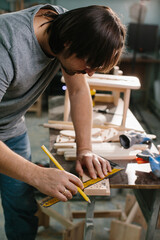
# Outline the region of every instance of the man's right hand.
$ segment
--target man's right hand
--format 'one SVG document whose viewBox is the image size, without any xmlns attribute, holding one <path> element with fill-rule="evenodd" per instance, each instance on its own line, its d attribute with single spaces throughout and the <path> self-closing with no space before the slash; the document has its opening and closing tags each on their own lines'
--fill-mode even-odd
<svg viewBox="0 0 160 240">
<path fill-rule="evenodd" d="M 79 178 L 72 174 L 68 172 L 59 170 L 60 169 L 52 168 L 48 168 L 38 167 L 36 174 L 35 172 L 36 178 L 35 176 L 33 186 L 35 187 L 41 192 L 47 195 L 58 198 L 61 201 L 66 201 L 72 198 L 77 192 L 77 186 L 83 189 L 83 184 Z"/>
</svg>

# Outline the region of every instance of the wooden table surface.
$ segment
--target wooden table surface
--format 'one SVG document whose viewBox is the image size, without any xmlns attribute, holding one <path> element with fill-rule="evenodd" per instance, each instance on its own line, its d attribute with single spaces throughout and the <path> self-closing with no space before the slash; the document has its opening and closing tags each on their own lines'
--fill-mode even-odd
<svg viewBox="0 0 160 240">
<path fill-rule="evenodd" d="M 111 177 L 110 180 L 110 187 L 113 188 L 120 188 L 141 189 L 160 189 L 160 179 L 153 175 L 150 168 L 149 163 L 147 164 L 137 164 L 136 160 L 125 160 L 121 159 L 123 160 L 114 160 L 113 162 L 117 163 L 119 166 L 125 168 L 119 172 Z M 65 161 L 64 156 L 58 155 L 56 154 L 54 149 L 53 146 L 57 135 L 58 135 L 59 131 L 51 129 L 50 130 L 50 146 L 51 152 L 58 161 L 63 167 L 65 170 L 70 172 L 76 174 L 75 167 L 75 161 Z M 50 166 L 53 166 L 52 162 Z"/>
</svg>

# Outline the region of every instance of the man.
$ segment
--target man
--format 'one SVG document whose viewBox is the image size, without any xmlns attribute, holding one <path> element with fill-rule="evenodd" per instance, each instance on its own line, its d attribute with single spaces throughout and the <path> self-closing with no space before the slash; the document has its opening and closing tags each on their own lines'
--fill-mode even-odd
<svg viewBox="0 0 160 240">
<path fill-rule="evenodd" d="M 91 177 L 95 179 L 97 175 L 102 178 L 108 171 L 112 171 L 109 163 L 102 158 L 92 153 L 91 140 L 92 108 L 90 92 L 84 76 L 85 73 L 91 76 L 95 71 L 102 72 L 109 71 L 117 62 L 121 53 L 124 43 L 125 31 L 123 26 L 114 12 L 109 8 L 101 6 L 93 6 L 72 10 L 67 12 L 64 8 L 47 4 L 35 6 L 15 13 L 4 14 L 0 16 L 0 129 L 0 186 L 5 219 L 5 228 L 8 239 L 13 240 L 30 240 L 35 239 L 37 228 L 37 220 L 34 215 L 37 209 L 33 194 L 32 186 L 38 189 L 45 194 L 59 198 L 62 202 L 72 198 L 72 195 L 77 193 L 76 185 L 83 189 L 82 182 L 75 176 L 66 172 L 60 172 L 56 169 L 49 169 L 40 167 L 30 162 L 31 157 L 30 148 L 27 132 L 25 125 L 24 115 L 27 110 L 45 89 L 51 81 L 58 70 L 61 66 L 69 92 L 71 104 L 71 114 L 76 134 L 77 154 L 76 170 L 81 176 L 83 173 L 83 166 L 87 167 Z"/>
</svg>

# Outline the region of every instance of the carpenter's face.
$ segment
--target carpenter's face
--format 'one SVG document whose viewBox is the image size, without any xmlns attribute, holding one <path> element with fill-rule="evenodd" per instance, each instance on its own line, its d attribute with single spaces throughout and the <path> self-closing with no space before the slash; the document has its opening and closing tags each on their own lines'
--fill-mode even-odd
<svg viewBox="0 0 160 240">
<path fill-rule="evenodd" d="M 92 76 L 94 74 L 95 70 L 92 70 L 90 67 L 86 66 L 85 60 L 84 60 L 77 58 L 75 54 L 74 54 L 68 58 L 64 58 L 62 53 L 59 55 L 57 57 L 61 64 L 61 66 L 63 69 L 67 74 L 73 76 L 71 75 L 78 74 L 89 74 L 87 75 Z"/>
</svg>

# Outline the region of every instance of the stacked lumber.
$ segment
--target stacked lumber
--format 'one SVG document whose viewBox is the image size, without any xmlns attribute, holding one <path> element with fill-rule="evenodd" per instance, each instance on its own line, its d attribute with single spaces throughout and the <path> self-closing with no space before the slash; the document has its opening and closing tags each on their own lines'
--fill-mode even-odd
<svg viewBox="0 0 160 240">
<path fill-rule="evenodd" d="M 125 132 L 123 131 L 118 131 L 117 129 L 113 128 L 104 129 L 96 128 L 92 128 L 92 149 L 94 153 L 106 158 L 110 160 L 128 159 L 132 160 L 136 158 L 136 156 L 142 149 L 146 149 L 147 145 L 135 145 L 128 149 L 124 149 L 121 145 L 119 141 L 119 135 Z M 54 148 L 57 152 L 58 155 L 64 155 L 65 160 L 67 161 L 71 161 L 76 159 L 76 148 L 75 135 L 75 131 L 73 130 L 62 130 L 56 139 L 56 143 L 54 144 Z"/>
</svg>

